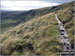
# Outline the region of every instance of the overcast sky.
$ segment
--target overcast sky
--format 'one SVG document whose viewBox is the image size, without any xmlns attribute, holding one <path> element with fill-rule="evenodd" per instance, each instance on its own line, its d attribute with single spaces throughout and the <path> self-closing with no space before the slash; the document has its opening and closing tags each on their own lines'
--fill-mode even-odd
<svg viewBox="0 0 75 56">
<path fill-rule="evenodd" d="M 45 7 L 49 7 L 54 6 L 65 3 L 73 1 L 74 0 L 64 0 L 66 1 L 62 0 L 1 0 L 1 10 L 27 10 L 40 8 Z"/>
</svg>

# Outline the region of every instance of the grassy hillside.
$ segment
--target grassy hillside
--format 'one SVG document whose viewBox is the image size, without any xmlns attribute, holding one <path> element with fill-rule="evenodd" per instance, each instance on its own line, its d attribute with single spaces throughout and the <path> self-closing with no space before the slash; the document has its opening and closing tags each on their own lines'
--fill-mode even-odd
<svg viewBox="0 0 75 56">
<path fill-rule="evenodd" d="M 26 13 L 25 11 L 1 11 L 1 31 L 2 33 L 9 29 L 14 27 L 20 23 L 21 19 L 25 18 L 24 17 L 25 12 Z M 19 20 L 19 18 L 20 18 L 20 19 Z"/>
<path fill-rule="evenodd" d="M 28 11 L 2 11 L 1 14 L 1 23 L 2 27 L 1 25 L 2 30 L 1 31 L 2 33 L 5 32 L 5 31 L 10 29 L 16 26 L 21 23 L 26 22 L 29 20 L 33 19 L 34 17 L 38 17 L 45 14 L 49 13 L 50 6 L 49 8 L 41 9 L 36 9 Z"/>
<path fill-rule="evenodd" d="M 60 5 L 58 7 L 62 6 L 62 8 L 58 9 L 54 9 L 51 13 L 43 14 L 45 15 L 41 15 L 38 17 L 33 18 L 35 19 L 30 20 L 25 23 L 22 23 L 15 27 L 0 35 L 0 42 L 1 46 L 0 47 L 2 51 L 2 54 L 5 55 L 16 55 L 14 54 L 18 55 L 22 55 L 31 56 L 36 55 L 51 56 L 59 56 L 59 51 L 63 50 L 62 46 L 63 46 L 60 39 L 59 33 L 58 24 L 55 18 L 54 13 L 56 10 L 58 13 L 58 15 L 61 21 L 63 22 L 66 29 L 68 33 L 70 41 L 72 45 L 72 49 L 73 48 L 74 42 L 73 43 L 74 39 L 74 13 L 73 8 L 74 10 L 73 6 L 73 2 L 71 3 Z M 41 9 L 42 11 L 42 8 Z"/>
<path fill-rule="evenodd" d="M 5 31 L 10 29 L 16 26 L 21 23 L 26 22 L 34 18 L 42 16 L 51 12 L 60 10 L 64 8 L 73 6 L 74 3 L 72 2 L 70 3 L 69 3 L 57 6 L 49 7 L 37 9 L 32 10 L 28 11 L 2 11 L 1 14 L 1 26 L 2 24 L 1 29 L 1 33 L 5 32 Z"/>
</svg>

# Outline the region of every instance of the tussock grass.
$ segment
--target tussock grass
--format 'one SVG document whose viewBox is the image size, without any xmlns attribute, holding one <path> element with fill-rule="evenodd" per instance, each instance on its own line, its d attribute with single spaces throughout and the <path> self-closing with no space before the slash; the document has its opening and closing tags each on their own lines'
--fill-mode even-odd
<svg viewBox="0 0 75 56">
<path fill-rule="evenodd" d="M 8 54 L 13 55 L 15 54 L 20 55 L 25 55 L 29 56 L 33 55 L 31 56 L 36 55 L 40 55 L 49 56 L 47 55 L 51 56 L 49 55 L 54 56 L 59 56 L 58 53 L 59 55 L 59 51 L 63 50 L 63 49 L 62 45 L 63 46 L 60 39 L 58 25 L 54 15 L 54 12 L 53 12 L 46 14 L 42 16 L 35 18 L 25 23 L 21 24 L 20 24 L 17 26 L 11 29 L 6 32 L 5 31 L 2 35 L 1 33 L 0 44 L 2 44 L 2 46 L 0 46 L 2 49 L 2 54 L 5 55 L 10 55 Z M 58 14 L 61 21 L 63 22 L 66 29 L 68 33 L 70 40 L 70 41 L 73 47 L 74 43 L 74 33 L 73 29 L 74 31 L 73 20 L 74 14 L 72 13 L 73 7 L 69 7 L 68 5 L 67 10 L 65 6 L 63 9 L 59 10 L 58 9 Z"/>
</svg>

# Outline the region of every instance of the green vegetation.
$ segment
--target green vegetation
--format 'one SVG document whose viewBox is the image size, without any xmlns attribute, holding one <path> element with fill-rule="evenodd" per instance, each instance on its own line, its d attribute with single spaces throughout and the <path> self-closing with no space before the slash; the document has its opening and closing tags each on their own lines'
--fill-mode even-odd
<svg viewBox="0 0 75 56">
<path fill-rule="evenodd" d="M 72 11 L 73 11 L 73 2 L 72 3 L 65 4 L 57 6 L 58 9 L 55 8 L 55 9 L 52 10 L 51 13 L 46 13 L 46 12 L 43 12 L 42 14 L 44 15 L 40 15 L 39 17 L 30 17 L 32 19 L 27 21 L 27 22 L 22 23 L 16 26 L 17 26 L 9 30 L 0 35 L 0 44 L 2 45 L 0 46 L 2 51 L 2 53 L 3 55 L 15 55 L 16 54 L 16 55 L 26 55 L 26 56 L 32 56 L 35 55 L 36 56 L 36 55 L 43 55 L 43 56 L 59 56 L 59 51 L 62 51 L 63 50 L 63 46 L 60 39 L 60 36 L 59 36 L 59 29 L 58 29 L 58 25 L 54 15 L 54 13 L 57 10 L 60 20 L 64 23 L 64 25 L 68 33 L 70 39 L 70 41 L 72 45 L 72 49 L 74 45 L 74 26 L 73 26 L 75 24 L 73 23 L 74 22 L 74 15 Z M 41 11 L 45 10 L 46 9 L 47 12 L 48 8 L 41 8 Z M 37 9 L 37 10 L 40 10 L 40 9 Z M 38 13 L 36 15 L 39 15 Z M 30 15 L 26 17 L 29 17 Z M 45 13 L 45 14 L 43 14 L 43 13 Z M 59 9 L 60 6 L 60 9 Z M 38 12 L 41 13 L 41 12 Z M 34 15 L 35 13 L 33 14 Z M 33 19 L 34 18 L 34 19 Z"/>
<path fill-rule="evenodd" d="M 65 8 L 69 7 L 73 7 L 74 6 L 74 2 L 70 2 L 72 3 L 68 3 L 61 5 L 52 7 L 48 7 L 44 8 L 36 9 L 28 11 L 1 11 L 1 18 L 2 16 L 1 21 L 1 33 L 2 33 L 18 25 L 19 24 L 24 22 L 24 23 L 32 19 L 37 18 L 44 15 L 49 13 L 52 12 L 64 9 Z M 69 17 L 68 13 L 66 17 L 69 18 Z M 72 9 L 70 8 L 71 10 L 72 12 Z M 62 14 L 64 13 L 63 11 Z M 65 16 L 64 18 L 66 19 Z M 65 13 L 66 13 L 66 12 L 65 11 Z M 54 16 L 54 15 L 53 14 L 53 16 Z M 52 17 L 52 16 L 51 15 L 51 17 Z M 62 17 L 63 17 L 63 16 L 62 15 Z"/>
</svg>

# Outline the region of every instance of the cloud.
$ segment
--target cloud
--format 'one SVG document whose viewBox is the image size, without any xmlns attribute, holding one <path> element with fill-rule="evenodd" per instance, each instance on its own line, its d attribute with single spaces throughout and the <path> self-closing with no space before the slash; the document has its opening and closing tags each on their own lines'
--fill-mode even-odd
<svg viewBox="0 0 75 56">
<path fill-rule="evenodd" d="M 66 1 L 62 0 L 12 0 L 14 1 L 10 0 L 3 0 L 5 1 L 1 0 L 1 10 L 27 10 L 40 8 L 44 7 L 48 7 L 58 5 L 60 4 L 70 2 L 75 0 L 64 0 Z"/>
<path fill-rule="evenodd" d="M 1 9 L 4 10 L 27 10 L 39 8 L 45 7 L 58 5 L 58 3 L 53 3 L 41 1 L 37 0 L 39 1 L 1 1 Z"/>
<path fill-rule="evenodd" d="M 43 1 L 47 2 L 58 3 L 65 3 L 70 2 L 75 0 L 40 0 Z"/>
</svg>

